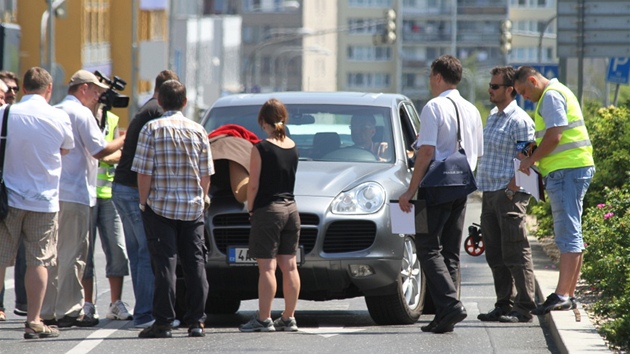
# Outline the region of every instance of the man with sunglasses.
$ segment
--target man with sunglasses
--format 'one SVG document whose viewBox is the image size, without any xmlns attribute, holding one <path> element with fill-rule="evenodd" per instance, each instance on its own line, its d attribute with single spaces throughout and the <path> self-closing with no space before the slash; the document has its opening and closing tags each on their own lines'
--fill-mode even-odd
<svg viewBox="0 0 630 354">
<path fill-rule="evenodd" d="M 16 101 L 17 95 L 20 89 L 19 84 L 19 79 L 14 73 L 7 71 L 2 71 L 0 74 L 0 79 L 7 85 L 8 89 L 5 93 L 5 102 L 8 104 L 12 104 Z"/>
<path fill-rule="evenodd" d="M 495 308 L 491 312 L 479 314 L 477 318 L 482 321 L 495 321 L 513 323 L 532 321 L 531 311 L 536 307 L 534 300 L 535 283 L 531 250 L 525 226 L 526 212 L 530 197 L 515 184 L 513 159 L 518 155 L 517 143 L 534 140 L 534 123 L 527 113 L 516 104 L 514 82 L 515 68 L 508 66 L 492 68 L 488 92 L 490 101 L 496 105 L 491 111 L 484 129 L 484 157 L 480 160 L 476 177 L 479 190 L 483 191 L 481 218 L 481 224 L 486 252 L 486 260 L 492 271 L 496 296 Z"/>
</svg>

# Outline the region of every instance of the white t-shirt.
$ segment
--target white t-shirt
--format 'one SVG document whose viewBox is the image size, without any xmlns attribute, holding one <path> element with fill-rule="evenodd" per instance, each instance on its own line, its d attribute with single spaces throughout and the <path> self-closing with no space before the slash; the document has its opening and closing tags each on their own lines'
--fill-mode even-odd
<svg viewBox="0 0 630 354">
<path fill-rule="evenodd" d="M 96 205 L 96 186 L 98 166 L 98 161 L 92 156 L 103 150 L 108 145 L 91 110 L 86 107 L 73 95 L 67 95 L 62 102 L 55 106 L 67 113 L 70 118 L 75 141 L 75 148 L 62 158 L 63 165 L 60 186 L 60 200 L 66 202 L 73 202 L 92 206 Z"/>
<path fill-rule="evenodd" d="M 454 89 L 442 92 L 439 96 L 432 99 L 423 107 L 420 116 L 420 128 L 417 143 L 418 148 L 422 145 L 435 146 L 435 160 L 443 160 L 456 151 L 457 145 L 457 119 L 455 107 L 451 101 L 445 97 L 450 97 L 456 103 L 461 123 L 460 132 L 462 140 L 462 145 L 466 153 L 467 159 L 473 172 L 477 164 L 477 159 L 483 155 L 483 129 L 480 114 L 474 105 L 462 98 L 458 90 Z"/>
<path fill-rule="evenodd" d="M 49 105 L 42 95 L 24 95 L 20 102 L 10 107 L 9 115 L 7 141 L 4 166 L 4 178 L 7 188 L 9 205 L 15 208 L 37 212 L 59 212 L 59 187 L 61 172 L 61 158 L 60 149 L 72 149 L 74 145 L 71 123 L 68 114 Z M 6 106 L 0 108 L 0 121 L 1 123 Z"/>
</svg>

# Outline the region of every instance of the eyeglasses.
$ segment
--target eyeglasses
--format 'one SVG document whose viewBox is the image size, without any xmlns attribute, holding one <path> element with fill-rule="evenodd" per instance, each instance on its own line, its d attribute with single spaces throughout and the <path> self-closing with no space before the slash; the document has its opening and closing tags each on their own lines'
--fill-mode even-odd
<svg viewBox="0 0 630 354">
<path fill-rule="evenodd" d="M 8 90 L 17 93 L 19 90 L 20 89 L 19 86 L 8 86 Z"/>
<path fill-rule="evenodd" d="M 490 89 L 495 90 L 499 89 L 499 87 L 509 87 L 513 85 L 499 84 L 494 84 L 490 83 L 488 84 Z"/>
</svg>

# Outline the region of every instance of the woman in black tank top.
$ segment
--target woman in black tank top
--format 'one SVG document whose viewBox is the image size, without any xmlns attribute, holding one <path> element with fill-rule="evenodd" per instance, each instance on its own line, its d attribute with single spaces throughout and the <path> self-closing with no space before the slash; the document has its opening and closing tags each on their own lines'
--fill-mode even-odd
<svg viewBox="0 0 630 354">
<path fill-rule="evenodd" d="M 294 316 L 300 289 L 300 280 L 297 268 L 296 257 L 299 241 L 300 220 L 294 197 L 295 178 L 298 161 L 298 153 L 295 143 L 286 136 L 285 126 L 288 116 L 286 108 L 278 99 L 271 99 L 262 106 L 258 116 L 258 122 L 269 137 L 255 145 L 252 149 L 250 164 L 250 177 L 247 194 L 247 200 L 250 213 L 251 230 L 249 237 L 249 254 L 257 259 L 259 274 L 258 284 L 259 296 L 259 306 L 258 317 L 238 327 L 242 332 L 297 331 L 298 329 Z M 273 322 L 271 318 L 271 309 L 277 286 L 275 274 L 278 265 L 283 273 L 283 289 L 285 308 L 281 316 Z"/>
</svg>

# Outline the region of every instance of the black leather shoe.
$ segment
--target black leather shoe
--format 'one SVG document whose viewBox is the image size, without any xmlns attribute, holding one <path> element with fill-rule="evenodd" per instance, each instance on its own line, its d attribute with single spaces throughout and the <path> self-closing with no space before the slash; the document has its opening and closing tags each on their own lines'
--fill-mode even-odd
<svg viewBox="0 0 630 354">
<path fill-rule="evenodd" d="M 77 317 L 73 317 L 68 315 L 65 315 L 65 316 L 57 321 L 58 322 L 57 325 L 59 328 L 64 328 L 71 327 L 75 325 L 77 321 Z"/>
<path fill-rule="evenodd" d="M 428 324 L 424 326 L 421 326 L 421 331 L 424 332 L 432 332 L 432 331 L 437 325 L 437 321 L 434 319 Z"/>
<path fill-rule="evenodd" d="M 532 321 L 532 317 L 520 313 L 516 311 L 512 311 L 506 315 L 504 315 L 500 316 L 499 321 L 499 322 L 508 323 L 525 323 L 530 322 Z"/>
<path fill-rule="evenodd" d="M 142 330 L 139 334 L 138 338 L 172 338 L 172 331 L 170 325 L 158 325 L 154 324 L 149 327 Z"/>
<path fill-rule="evenodd" d="M 443 316 L 439 321 L 432 331 L 434 333 L 444 333 L 448 332 L 453 331 L 455 325 L 463 320 L 467 317 L 467 313 L 465 309 L 462 305 L 458 305 Z"/>
<path fill-rule="evenodd" d="M 482 321 L 499 321 L 500 317 L 504 315 L 507 315 L 509 311 L 506 311 L 499 307 L 495 307 L 493 310 L 487 313 L 483 313 L 478 315 L 477 318 L 478 319 Z"/>
</svg>

